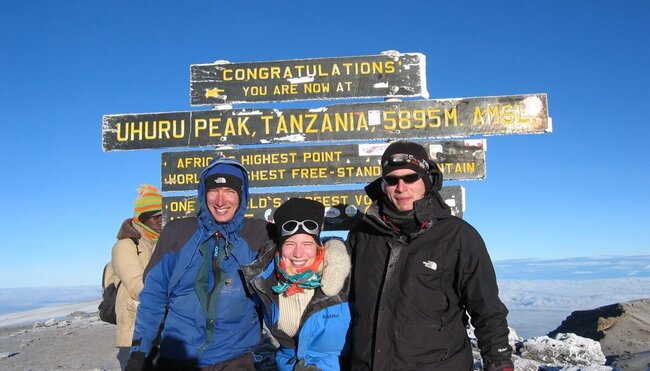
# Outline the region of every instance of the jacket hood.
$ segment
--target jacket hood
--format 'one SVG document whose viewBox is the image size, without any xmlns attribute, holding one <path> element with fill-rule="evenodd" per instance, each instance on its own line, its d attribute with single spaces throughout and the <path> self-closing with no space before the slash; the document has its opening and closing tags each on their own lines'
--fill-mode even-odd
<svg viewBox="0 0 650 371">
<path fill-rule="evenodd" d="M 130 238 L 131 239 L 141 239 L 141 234 L 134 226 L 132 217 L 124 221 L 121 226 L 117 234 L 117 238 L 118 240 Z"/>
<path fill-rule="evenodd" d="M 250 195 L 249 190 L 249 186 L 248 173 L 245 167 L 233 159 L 216 156 L 210 163 L 201 174 L 198 186 L 198 197 L 200 201 L 200 208 L 198 213 L 199 227 L 207 233 L 206 239 L 218 231 L 227 236 L 236 235 L 243 223 Z M 242 183 L 242 188 L 239 206 L 232 220 L 226 223 L 217 223 L 207 207 L 205 184 L 205 180 L 208 174 L 218 167 L 224 167 L 229 168 L 228 172 L 241 173 Z"/>
</svg>

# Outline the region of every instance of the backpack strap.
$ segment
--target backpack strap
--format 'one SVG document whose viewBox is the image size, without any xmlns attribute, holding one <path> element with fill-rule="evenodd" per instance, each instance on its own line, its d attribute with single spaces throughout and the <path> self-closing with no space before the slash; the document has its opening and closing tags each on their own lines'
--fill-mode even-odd
<svg viewBox="0 0 650 371">
<path fill-rule="evenodd" d="M 104 289 L 106 288 L 106 281 L 107 277 L 106 276 L 106 272 L 108 268 L 108 266 L 112 263 L 110 262 L 106 264 L 103 270 L 102 276 L 102 280 L 101 284 L 103 290 Z"/>
<path fill-rule="evenodd" d="M 109 267 L 112 263 L 112 258 L 105 266 L 103 270 L 102 279 L 102 289 L 106 289 L 107 284 L 106 283 L 107 279 L 106 274 Z M 138 255 L 141 253 L 138 248 L 139 246 L 139 239 L 137 238 L 130 238 L 133 242 L 135 246 L 136 252 Z M 121 279 L 116 286 L 117 289 L 121 284 Z M 111 266 L 111 278 L 114 274 Z"/>
</svg>

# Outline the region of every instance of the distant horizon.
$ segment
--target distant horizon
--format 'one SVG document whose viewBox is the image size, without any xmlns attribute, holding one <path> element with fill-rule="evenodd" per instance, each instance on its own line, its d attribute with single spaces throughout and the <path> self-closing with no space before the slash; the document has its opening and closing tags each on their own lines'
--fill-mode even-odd
<svg viewBox="0 0 650 371">
<path fill-rule="evenodd" d="M 492 260 L 498 280 L 548 280 L 552 279 L 571 280 L 603 279 L 618 278 L 650 277 L 650 255 L 601 255 L 546 259 L 540 258 L 525 258 Z M 21 289 L 36 289 L 82 287 L 100 287 L 101 284 L 75 283 L 66 285 L 46 285 L 2 286 L 0 290 Z M 95 280 L 101 282 L 101 270 Z M 4 298 L 0 292 L 0 307 Z"/>
<path fill-rule="evenodd" d="M 577 257 L 561 259 L 521 259 L 495 260 L 494 264 L 500 291 L 499 295 L 510 311 L 508 318 L 509 325 L 522 337 L 541 336 L 555 329 L 572 311 L 592 309 L 618 302 L 650 298 L 650 293 L 646 290 L 650 285 L 650 255 L 603 255 L 590 257 Z M 0 328 L 3 319 L 18 313 L 42 310 L 47 314 L 47 308 L 78 303 L 84 303 L 91 300 L 99 300 L 101 296 L 101 286 L 95 279 L 95 284 L 0 288 Z M 97 275 L 97 280 L 101 275 L 101 270 Z"/>
<path fill-rule="evenodd" d="M 650 286 L 650 277 L 617 278 L 572 280 L 517 280 L 511 279 L 499 280 L 500 297 L 509 309 L 508 324 L 523 338 L 544 335 L 553 330 L 572 312 L 580 310 L 588 310 L 612 304 L 650 298 L 646 288 Z M 0 327 L 15 326 L 17 321 L 26 324 L 72 313 L 78 305 L 90 313 L 94 311 L 100 299 L 100 285 L 80 285 L 66 287 L 26 288 L 0 289 Z"/>
<path fill-rule="evenodd" d="M 69 304 L 101 298 L 101 284 L 83 285 L 59 286 L 24 287 L 10 288 L 0 288 L 0 315 L 22 312 L 37 309 Z"/>
<path fill-rule="evenodd" d="M 536 258 L 528 258 L 497 260 L 493 261 L 497 276 L 500 280 L 511 279 L 544 280 L 553 279 L 578 280 L 616 278 L 650 277 L 650 255 L 602 255 L 548 259 Z"/>
</svg>

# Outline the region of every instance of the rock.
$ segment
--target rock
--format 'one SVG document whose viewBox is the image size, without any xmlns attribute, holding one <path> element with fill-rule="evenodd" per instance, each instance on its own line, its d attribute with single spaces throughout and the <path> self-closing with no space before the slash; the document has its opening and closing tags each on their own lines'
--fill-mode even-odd
<svg viewBox="0 0 650 371">
<path fill-rule="evenodd" d="M 619 371 L 612 368 L 612 367 L 600 365 L 596 366 L 566 366 L 562 367 L 542 365 L 535 371 Z"/>
<path fill-rule="evenodd" d="M 574 312 L 564 320 L 560 326 L 549 334 L 549 336 L 562 332 L 571 332 L 584 337 L 599 341 L 602 350 L 607 359 L 607 364 L 616 366 L 623 370 L 649 370 L 650 336 L 650 299 L 641 299 L 632 301 L 605 306 L 590 310 Z"/>
<path fill-rule="evenodd" d="M 512 360 L 517 371 L 538 371 L 540 366 L 542 366 L 542 363 L 538 361 L 523 358 L 513 354 Z"/>
<path fill-rule="evenodd" d="M 614 318 L 606 318 L 600 317 L 599 319 L 598 317 L 597 327 L 597 331 L 599 332 L 603 332 L 603 333 L 612 327 L 616 321 L 616 319 Z"/>
<path fill-rule="evenodd" d="M 611 359 L 610 365 L 615 367 L 619 370 L 635 370 L 646 371 L 650 370 L 650 350 L 648 351 L 621 355 L 615 358 Z M 610 360 L 608 358 L 608 363 Z"/>
<path fill-rule="evenodd" d="M 583 366 L 598 365 L 604 365 L 606 360 L 599 343 L 597 341 L 579 336 L 571 333 L 567 334 L 559 333 L 553 339 L 547 336 L 535 337 L 524 341 L 521 353 L 522 357 L 540 361 L 544 363 L 551 364 Z"/>
<path fill-rule="evenodd" d="M 606 359 L 600 348 L 600 344 L 596 341 L 573 334 L 558 334 L 555 339 L 544 336 L 524 340 L 517 335 L 514 329 L 510 328 L 509 341 L 513 351 L 512 359 L 516 371 L 609 371 L 613 368 L 604 365 Z M 477 340 L 471 327 L 467 332 L 473 349 L 474 365 L 474 371 L 483 370 L 480 353 L 477 347 Z"/>
<path fill-rule="evenodd" d="M 53 318 L 52 318 L 48 320 L 44 323 L 45 328 L 46 327 L 51 327 L 55 325 L 56 325 L 57 321 Z"/>
</svg>

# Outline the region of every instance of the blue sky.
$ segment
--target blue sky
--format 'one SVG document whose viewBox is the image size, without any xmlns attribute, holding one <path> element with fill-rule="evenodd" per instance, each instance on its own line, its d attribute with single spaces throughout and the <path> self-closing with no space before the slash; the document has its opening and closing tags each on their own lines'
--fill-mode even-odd
<svg viewBox="0 0 650 371">
<path fill-rule="evenodd" d="M 557 260 L 608 255 L 647 255 L 650 200 L 646 145 L 650 132 L 645 110 L 650 100 L 649 2 L 640 0 L 620 2 L 592 1 L 332 1 L 320 2 L 260 1 L 70 1 L 1 2 L 0 14 L 0 102 L 3 211 L 0 216 L 1 234 L 0 287 L 95 284 L 99 279 L 121 221 L 131 215 L 136 186 L 145 182 L 160 185 L 160 150 L 102 152 L 101 115 L 110 114 L 200 110 L 189 105 L 189 66 L 222 59 L 238 62 L 380 54 L 384 50 L 425 53 L 427 60 L 427 84 L 430 98 L 446 98 L 547 93 L 554 130 L 553 134 L 488 137 L 486 180 L 456 183 L 466 187 L 466 219 L 482 233 L 494 260 L 525 259 Z"/>
</svg>

